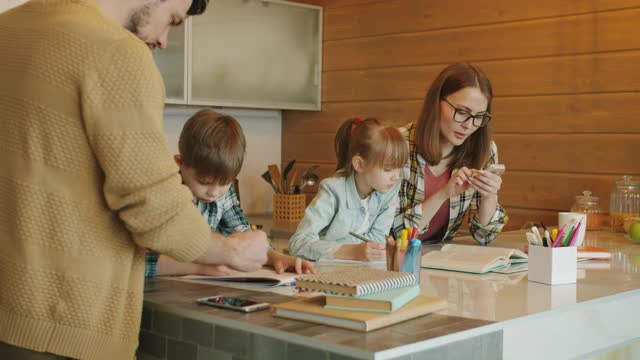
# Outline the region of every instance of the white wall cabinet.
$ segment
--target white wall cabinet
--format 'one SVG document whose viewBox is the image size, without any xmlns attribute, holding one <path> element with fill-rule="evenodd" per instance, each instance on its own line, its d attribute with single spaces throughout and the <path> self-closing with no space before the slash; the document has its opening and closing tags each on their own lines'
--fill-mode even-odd
<svg viewBox="0 0 640 360">
<path fill-rule="evenodd" d="M 205 14 L 189 18 L 182 27 L 171 30 L 167 49 L 154 51 L 154 56 L 164 78 L 167 91 L 167 103 L 176 104 L 277 109 L 320 110 L 321 91 L 322 25 L 322 8 L 313 6 L 282 1 L 246 0 L 212 0 Z"/>
<path fill-rule="evenodd" d="M 28 0 L 0 0 L 0 13 L 1 13 L 12 8 L 21 4 L 27 1 Z"/>
<path fill-rule="evenodd" d="M 188 78 L 187 75 L 187 63 L 188 59 L 186 50 L 187 36 L 187 23 L 184 25 L 171 29 L 169 35 L 167 49 L 154 50 L 154 58 L 163 77 L 166 90 L 167 102 L 172 103 L 183 104 L 187 104 L 187 96 L 186 87 Z"/>
</svg>

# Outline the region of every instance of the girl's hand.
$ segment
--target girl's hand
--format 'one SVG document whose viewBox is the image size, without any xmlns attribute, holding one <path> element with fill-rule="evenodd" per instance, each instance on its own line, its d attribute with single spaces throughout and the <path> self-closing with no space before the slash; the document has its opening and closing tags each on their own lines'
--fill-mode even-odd
<svg viewBox="0 0 640 360">
<path fill-rule="evenodd" d="M 479 170 L 475 172 L 475 176 L 471 179 L 469 183 L 472 188 L 477 191 L 484 198 L 493 198 L 497 199 L 497 195 L 501 187 L 502 181 L 501 177 L 490 172 L 486 170 Z"/>
<path fill-rule="evenodd" d="M 357 245 L 356 244 L 355 259 L 361 261 L 380 261 L 386 259 L 386 254 L 385 245 L 380 243 L 370 242 L 364 242 Z"/>
<path fill-rule="evenodd" d="M 362 261 L 380 261 L 386 259 L 386 252 L 384 244 L 372 242 L 363 242 L 359 244 L 348 244 L 342 245 L 337 249 L 333 255 L 333 258 Z"/>
<path fill-rule="evenodd" d="M 459 194 L 467 190 L 470 185 L 469 183 L 469 179 L 473 173 L 470 169 L 466 167 L 462 167 L 453 173 L 448 183 L 444 189 L 443 189 L 446 193 L 446 198 L 450 198 Z"/>
</svg>

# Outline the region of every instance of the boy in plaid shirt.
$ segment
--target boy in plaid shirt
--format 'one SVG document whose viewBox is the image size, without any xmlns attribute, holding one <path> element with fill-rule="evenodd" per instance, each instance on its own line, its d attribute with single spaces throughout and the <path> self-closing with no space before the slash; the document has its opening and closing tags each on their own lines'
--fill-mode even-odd
<svg viewBox="0 0 640 360">
<path fill-rule="evenodd" d="M 235 190 L 231 185 L 241 169 L 244 158 L 246 143 L 241 127 L 233 117 L 220 114 L 207 108 L 196 113 L 185 123 L 179 139 L 179 154 L 174 157 L 179 167 L 183 183 L 189 188 L 193 195 L 193 201 L 207 221 L 211 229 L 227 235 L 234 232 L 245 231 L 252 231 L 239 205 Z M 237 272 L 225 266 L 213 266 L 179 262 L 165 255 L 147 252 L 146 256 L 145 277 L 154 277 L 158 275 L 183 275 L 187 274 L 222 275 Z M 278 274 L 288 269 L 299 273 L 314 272 L 313 266 L 310 262 L 269 249 L 267 255 L 268 259 L 266 265 L 272 266 Z"/>
</svg>

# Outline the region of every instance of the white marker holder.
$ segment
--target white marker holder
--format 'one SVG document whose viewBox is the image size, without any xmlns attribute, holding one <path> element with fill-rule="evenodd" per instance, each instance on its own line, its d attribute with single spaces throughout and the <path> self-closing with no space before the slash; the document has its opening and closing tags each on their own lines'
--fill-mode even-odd
<svg viewBox="0 0 640 360">
<path fill-rule="evenodd" d="M 577 273 L 577 247 L 573 246 L 569 247 L 558 247 L 554 248 L 539 246 L 529 246 L 528 251 L 528 280 L 531 281 L 550 285 L 569 284 L 576 283 Z"/>
</svg>

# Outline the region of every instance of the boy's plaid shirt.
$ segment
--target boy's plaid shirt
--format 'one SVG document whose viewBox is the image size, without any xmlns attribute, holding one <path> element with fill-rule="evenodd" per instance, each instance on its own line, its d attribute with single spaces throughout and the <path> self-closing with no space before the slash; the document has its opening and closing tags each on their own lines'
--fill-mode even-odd
<svg viewBox="0 0 640 360">
<path fill-rule="evenodd" d="M 195 202 L 201 213 L 205 218 L 211 229 L 226 235 L 236 232 L 247 231 L 251 230 L 250 226 L 241 209 L 233 184 L 227 192 L 219 199 L 211 203 Z"/>
<path fill-rule="evenodd" d="M 194 201 L 194 205 L 196 205 L 206 220 L 212 230 L 220 232 L 225 235 L 242 231 L 250 231 L 250 227 L 248 221 L 245 217 L 238 200 L 233 185 L 229 189 L 222 197 L 215 201 L 210 203 L 205 203 L 198 201 Z M 157 262 L 159 254 L 148 251 L 146 252 L 145 275 L 146 278 L 155 277 L 157 269 Z"/>
<path fill-rule="evenodd" d="M 427 161 L 418 153 L 415 141 L 415 125 L 412 123 L 399 129 L 409 144 L 409 160 L 403 169 L 402 180 L 399 193 L 400 202 L 393 225 L 393 231 L 397 237 L 402 229 L 417 226 L 421 219 L 422 213 L 422 204 L 424 200 L 424 170 Z M 481 195 L 471 188 L 461 194 L 450 198 L 449 221 L 443 241 L 448 241 L 453 238 L 463 221 L 468 208 L 470 218 L 469 225 L 471 234 L 476 241 L 483 245 L 489 244 L 502 229 L 508 220 L 505 209 L 498 205 L 496 211 L 487 226 L 480 224 L 478 217 L 478 211 L 481 200 Z M 490 165 L 498 162 L 497 147 L 492 141 L 490 160 L 483 166 L 484 170 Z M 428 226 L 421 230 L 420 235 L 428 230 Z"/>
</svg>

